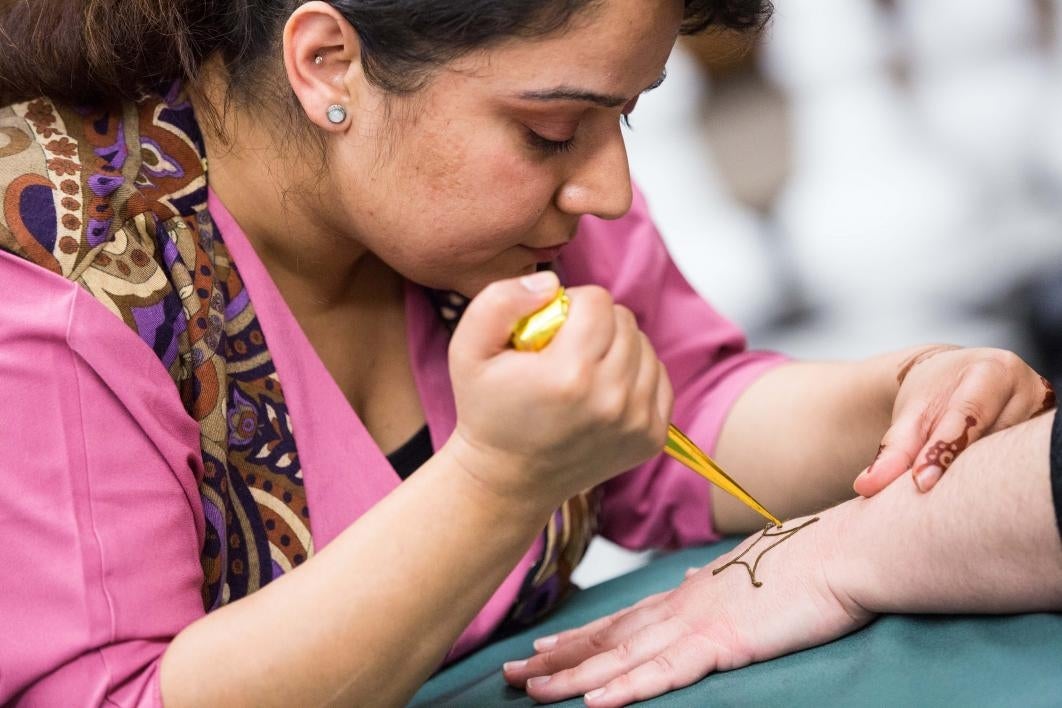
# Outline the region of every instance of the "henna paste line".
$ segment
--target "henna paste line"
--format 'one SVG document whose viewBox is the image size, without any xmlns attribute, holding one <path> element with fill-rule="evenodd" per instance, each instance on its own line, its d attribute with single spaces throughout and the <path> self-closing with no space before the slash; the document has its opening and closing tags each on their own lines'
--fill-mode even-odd
<svg viewBox="0 0 1062 708">
<path fill-rule="evenodd" d="M 1049 380 L 1042 376 L 1040 376 L 1042 382 L 1045 388 L 1045 396 L 1041 408 L 1032 416 L 1034 417 L 1038 416 L 1051 410 L 1056 407 L 1056 397 L 1054 389 Z"/>
<path fill-rule="evenodd" d="M 756 579 L 756 570 L 760 561 L 765 554 L 811 524 L 819 521 L 819 517 L 815 517 L 794 528 L 783 531 L 781 526 L 776 527 L 772 524 L 768 523 L 759 537 L 735 558 L 719 568 L 713 570 L 711 574 L 716 575 L 731 566 L 736 565 L 744 566 L 749 574 L 752 585 L 758 588 L 762 586 L 763 582 Z M 779 539 L 761 551 L 751 566 L 741 559 L 765 538 L 776 538 Z M 778 528 L 777 533 L 769 533 L 772 528 Z"/>
<path fill-rule="evenodd" d="M 938 466 L 944 471 L 948 469 L 960 453 L 965 450 L 969 443 L 969 431 L 977 424 L 977 420 L 971 416 L 966 416 L 966 426 L 960 436 L 951 442 L 937 441 L 927 452 L 926 461 L 915 470 L 916 475 L 929 467 Z"/>
<path fill-rule="evenodd" d="M 870 475 L 874 467 L 877 463 L 881 456 L 883 451 L 885 448 L 885 444 L 880 444 L 876 454 L 871 464 L 869 465 L 864 474 Z"/>
</svg>

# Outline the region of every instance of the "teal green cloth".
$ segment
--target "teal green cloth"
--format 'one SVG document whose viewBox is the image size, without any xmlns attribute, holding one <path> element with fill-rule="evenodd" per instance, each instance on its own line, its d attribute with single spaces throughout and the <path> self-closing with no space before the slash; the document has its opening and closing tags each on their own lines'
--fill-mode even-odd
<svg viewBox="0 0 1062 708">
<path fill-rule="evenodd" d="M 885 616 L 858 632 L 831 643 L 735 671 L 712 675 L 696 684 L 640 704 L 648 706 L 775 706 L 779 708 L 831 705 L 864 706 L 1062 706 L 1062 614 L 1029 614 L 1014 616 Z M 642 569 L 577 594 L 547 621 L 527 632 L 497 642 L 439 673 L 416 694 L 413 706 L 535 706 L 523 692 L 506 687 L 499 670 L 503 662 L 532 655 L 532 639 L 584 623 L 627 606 L 647 595 L 679 585 L 687 567 L 703 565 L 734 546 L 736 539 L 706 547 L 686 550 L 659 559 Z M 569 706 L 583 705 L 581 698 L 556 705 Z"/>
</svg>

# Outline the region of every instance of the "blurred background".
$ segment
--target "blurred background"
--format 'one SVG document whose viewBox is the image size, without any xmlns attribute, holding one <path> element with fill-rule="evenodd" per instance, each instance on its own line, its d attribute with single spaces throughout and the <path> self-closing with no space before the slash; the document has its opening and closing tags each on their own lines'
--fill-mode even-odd
<svg viewBox="0 0 1062 708">
<path fill-rule="evenodd" d="M 670 59 L 666 83 L 641 99 L 626 135 L 633 174 L 680 269 L 705 299 L 747 331 L 751 347 L 773 349 L 801 358 L 853 358 L 929 341 L 1014 349 L 1056 383 L 1062 378 L 1062 0 L 776 0 L 776 14 L 764 34 L 755 40 L 720 32 L 683 40 Z M 585 587 L 639 566 L 646 559 L 598 539 L 574 579 Z"/>
</svg>

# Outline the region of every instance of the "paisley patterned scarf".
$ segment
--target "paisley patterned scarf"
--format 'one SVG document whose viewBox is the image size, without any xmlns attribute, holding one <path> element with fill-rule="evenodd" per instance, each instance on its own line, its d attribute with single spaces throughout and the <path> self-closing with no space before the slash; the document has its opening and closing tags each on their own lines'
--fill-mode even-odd
<svg viewBox="0 0 1062 708">
<path fill-rule="evenodd" d="M 178 85 L 167 94 L 135 103 L 75 109 L 40 99 L 0 109 L 0 247 L 79 284 L 133 330 L 156 354 L 177 386 L 187 411 L 199 422 L 203 467 L 198 483 L 206 519 L 206 536 L 201 556 L 204 578 L 202 596 L 207 611 L 248 595 L 308 559 L 314 551 L 303 473 L 283 390 L 247 290 L 207 210 L 207 165 L 202 137 L 191 106 Z M 546 529 L 543 555 L 528 575 L 508 621 L 529 623 L 552 609 L 570 589 L 569 577 L 596 529 L 596 492 L 572 499 L 553 515 Z M 431 293 L 441 318 L 453 328 L 467 303 L 455 293 Z"/>
</svg>

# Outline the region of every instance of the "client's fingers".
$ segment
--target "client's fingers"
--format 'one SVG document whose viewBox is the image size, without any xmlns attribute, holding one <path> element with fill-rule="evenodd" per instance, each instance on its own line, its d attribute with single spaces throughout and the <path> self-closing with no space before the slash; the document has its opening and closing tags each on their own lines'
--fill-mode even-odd
<svg viewBox="0 0 1062 708">
<path fill-rule="evenodd" d="M 657 618 L 656 614 L 647 616 L 640 622 L 620 624 L 620 622 L 634 613 L 655 605 L 669 593 L 663 592 L 645 598 L 633 606 L 603 617 L 577 628 L 535 640 L 534 647 L 538 653 L 529 659 L 507 662 L 503 666 L 503 674 L 506 682 L 521 689 L 529 678 L 551 674 L 577 664 L 587 657 L 601 651 L 612 636 L 625 631 L 632 632 Z"/>
<path fill-rule="evenodd" d="M 573 667 L 561 670 L 551 675 L 532 678 L 525 684 L 528 695 L 541 702 L 551 702 L 586 693 L 607 684 L 611 681 L 659 655 L 689 631 L 685 622 L 672 615 L 659 621 L 648 624 L 615 645 L 600 649 Z"/>
<path fill-rule="evenodd" d="M 894 480 L 911 469 L 913 461 L 925 442 L 925 420 L 926 410 L 924 405 L 918 405 L 901 412 L 884 436 L 877 456 L 871 465 L 856 478 L 853 488 L 859 494 L 865 497 L 873 496 L 886 487 Z"/>
<path fill-rule="evenodd" d="M 592 708 L 606 708 L 625 705 L 650 698 L 692 684 L 718 669 L 718 653 L 715 645 L 702 636 L 694 634 L 683 636 L 666 649 L 630 671 L 615 678 L 603 687 L 586 693 L 584 697 L 586 704 Z"/>
<path fill-rule="evenodd" d="M 923 492 L 929 491 L 939 480 L 958 456 L 975 440 L 980 437 L 986 426 L 973 415 L 954 409 L 947 412 L 939 423 L 930 434 L 930 441 L 921 452 L 912 471 L 914 481 L 919 490 Z"/>
</svg>

